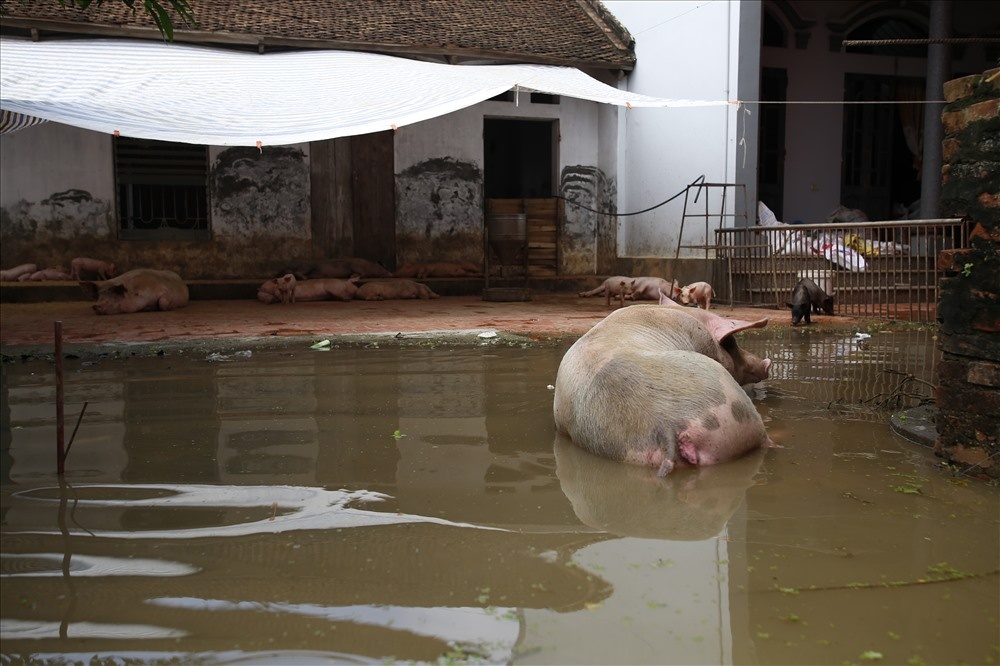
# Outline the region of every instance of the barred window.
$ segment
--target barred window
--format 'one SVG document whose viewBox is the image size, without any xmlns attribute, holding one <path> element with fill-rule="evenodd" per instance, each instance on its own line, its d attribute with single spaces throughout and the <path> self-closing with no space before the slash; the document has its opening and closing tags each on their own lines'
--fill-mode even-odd
<svg viewBox="0 0 1000 666">
<path fill-rule="evenodd" d="M 208 196 L 208 146 L 118 137 L 114 141 L 115 172 L 118 204 L 119 238 L 127 240 L 187 240 L 210 239 Z"/>
</svg>

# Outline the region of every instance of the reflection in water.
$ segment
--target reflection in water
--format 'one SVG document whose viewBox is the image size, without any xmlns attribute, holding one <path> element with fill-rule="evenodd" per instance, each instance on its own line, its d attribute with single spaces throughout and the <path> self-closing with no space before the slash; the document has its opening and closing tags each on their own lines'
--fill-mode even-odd
<svg viewBox="0 0 1000 666">
<path fill-rule="evenodd" d="M 747 489 L 754 484 L 754 477 L 760 468 L 765 452 L 760 449 L 727 464 L 704 467 L 680 468 L 675 474 L 662 478 L 650 474 L 647 468 L 608 461 L 576 447 L 563 435 L 555 438 L 556 470 L 563 491 L 570 500 L 576 514 L 582 522 L 596 529 L 623 536 L 690 541 L 705 540 L 719 535 L 742 502 Z"/>
<path fill-rule="evenodd" d="M 936 357 L 929 333 L 877 333 L 867 340 L 795 330 L 745 337 L 743 347 L 773 357 L 772 379 L 753 388 L 755 404 L 781 447 L 711 468 L 683 470 L 663 480 L 652 471 L 597 459 L 554 436 L 550 389 L 563 349 L 474 346 L 347 348 L 324 352 L 267 350 L 213 364 L 197 353 L 148 359 L 67 361 L 67 420 L 90 403 L 68 461 L 68 484 L 54 478 L 54 381 L 49 363 L 6 364 L 2 367 L 0 607 L 3 658 L 59 663 L 92 660 L 222 663 L 379 663 L 396 661 L 474 663 L 855 663 L 878 652 L 884 663 L 981 663 L 993 658 L 997 621 L 998 497 L 995 489 L 949 475 L 931 454 L 891 435 L 886 412 L 868 408 L 866 402 L 896 385 L 900 371 L 930 382 Z"/>
</svg>

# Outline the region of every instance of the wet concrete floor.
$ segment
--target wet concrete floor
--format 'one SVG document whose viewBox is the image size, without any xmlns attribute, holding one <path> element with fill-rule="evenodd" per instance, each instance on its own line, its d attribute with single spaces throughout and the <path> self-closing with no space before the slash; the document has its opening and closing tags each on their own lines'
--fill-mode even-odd
<svg viewBox="0 0 1000 666">
<path fill-rule="evenodd" d="M 998 659 L 1000 504 L 996 488 L 956 475 L 929 451 L 891 433 L 889 416 L 930 396 L 935 356 L 932 330 L 876 331 L 869 337 L 817 327 L 768 330 L 741 338 L 741 345 L 775 360 L 770 379 L 752 388 L 754 401 L 778 447 L 713 468 L 682 470 L 660 481 L 654 472 L 593 458 L 553 434 L 550 387 L 567 341 L 470 335 L 461 342 L 420 335 L 351 341 L 336 338 L 319 350 L 297 341 L 278 347 L 186 348 L 149 356 L 82 356 L 65 361 L 67 439 L 82 409 L 62 484 L 54 472 L 54 364 L 41 358 L 2 365 L 0 621 L 3 663 L 339 663 L 696 664 L 989 663 Z"/>
</svg>

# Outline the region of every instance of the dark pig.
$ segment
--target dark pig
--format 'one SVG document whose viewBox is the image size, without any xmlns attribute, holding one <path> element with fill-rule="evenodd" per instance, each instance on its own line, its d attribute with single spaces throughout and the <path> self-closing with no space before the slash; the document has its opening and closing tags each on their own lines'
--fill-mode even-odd
<svg viewBox="0 0 1000 666">
<path fill-rule="evenodd" d="M 792 310 L 792 325 L 797 325 L 804 317 L 806 325 L 811 324 L 810 312 L 822 312 L 829 315 L 834 315 L 834 300 L 832 296 L 827 295 L 825 291 L 808 278 L 801 278 L 793 289 L 791 301 L 785 304 Z"/>
<path fill-rule="evenodd" d="M 120 314 L 159 310 L 165 311 L 185 306 L 189 300 L 188 287 L 176 272 L 164 270 L 146 269 L 134 269 L 112 279 L 96 283 L 87 281 L 79 283 L 87 297 L 98 301 L 92 307 L 98 315 Z"/>
</svg>

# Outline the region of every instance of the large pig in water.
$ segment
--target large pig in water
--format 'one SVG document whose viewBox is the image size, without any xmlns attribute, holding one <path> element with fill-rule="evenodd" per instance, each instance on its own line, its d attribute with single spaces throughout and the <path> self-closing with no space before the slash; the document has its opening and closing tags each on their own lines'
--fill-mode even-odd
<svg viewBox="0 0 1000 666">
<path fill-rule="evenodd" d="M 731 460 L 770 443 L 761 418 L 741 385 L 766 378 L 771 363 L 741 350 L 731 338 L 736 331 L 766 325 L 767 319 L 756 322 L 729 320 L 702 310 L 697 317 L 676 306 L 638 305 L 615 311 L 582 336 L 564 355 L 557 373 L 553 408 L 556 430 L 569 436 L 574 444 L 590 452 L 617 461 L 656 467 L 660 477 L 670 473 L 678 464 L 709 465 Z M 704 316 L 722 320 L 706 327 Z"/>
<path fill-rule="evenodd" d="M 93 305 L 94 312 L 101 315 L 131 313 L 154 310 L 170 310 L 185 306 L 190 298 L 187 286 L 177 273 L 171 271 L 150 269 L 135 269 L 109 280 L 96 283 L 85 281 L 79 284 L 88 297 L 98 302 Z"/>
</svg>

